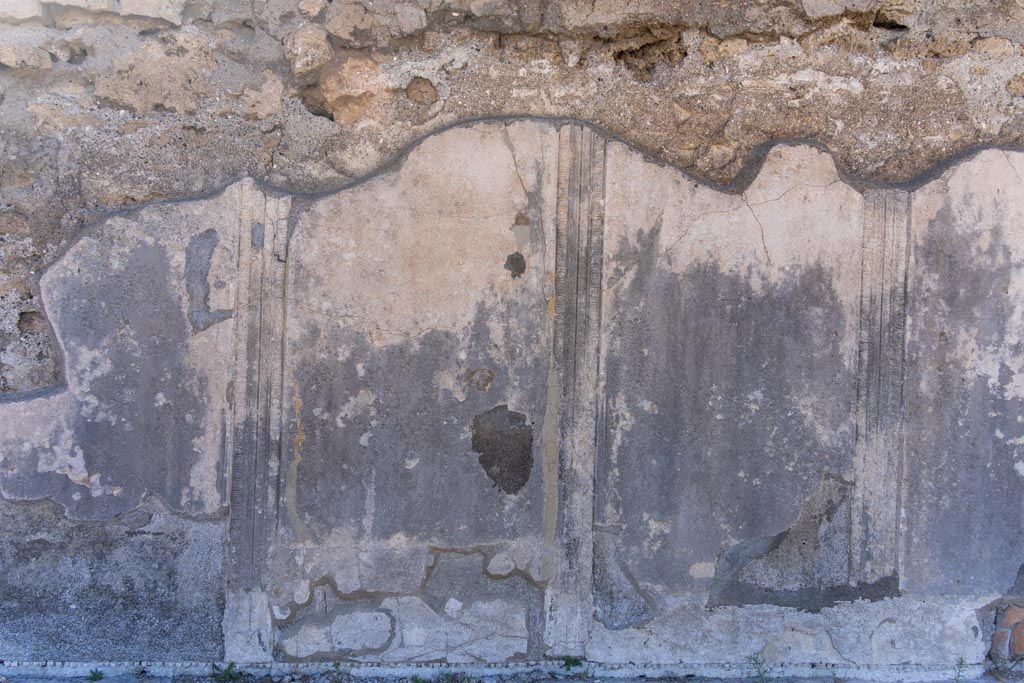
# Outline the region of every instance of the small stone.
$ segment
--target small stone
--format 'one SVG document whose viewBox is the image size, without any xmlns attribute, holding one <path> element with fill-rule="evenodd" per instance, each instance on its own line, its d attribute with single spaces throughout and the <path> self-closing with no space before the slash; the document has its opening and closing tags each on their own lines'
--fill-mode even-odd
<svg viewBox="0 0 1024 683">
<path fill-rule="evenodd" d="M 749 48 L 749 44 L 746 39 L 738 37 L 729 38 L 721 41 L 712 37 L 707 37 L 702 42 L 699 48 L 702 56 L 707 63 L 712 63 L 746 52 Z"/>
<path fill-rule="evenodd" d="M 735 156 L 736 150 L 733 145 L 725 143 L 717 143 L 710 146 L 707 154 L 707 158 L 712 168 L 722 168 L 731 162 Z"/>
<path fill-rule="evenodd" d="M 1006 89 L 1009 94 L 1015 97 L 1024 97 L 1024 74 L 1016 74 L 1006 85 Z"/>
<path fill-rule="evenodd" d="M 374 26 L 374 17 L 367 8 L 360 3 L 352 0 L 336 0 L 328 7 L 325 27 L 328 32 L 347 44 L 356 47 L 365 47 L 373 44 L 372 35 L 372 30 Z"/>
<path fill-rule="evenodd" d="M 718 52 L 721 57 L 729 57 L 746 52 L 749 46 L 747 39 L 736 37 L 732 37 L 722 41 L 718 47 Z"/>
<path fill-rule="evenodd" d="M 250 0 L 218 0 L 213 6 L 210 21 L 216 26 L 221 26 L 226 24 L 235 25 L 246 25 L 254 21 L 253 4 Z"/>
<path fill-rule="evenodd" d="M 426 28 L 427 24 L 426 15 L 424 10 L 418 6 L 411 4 L 403 4 L 397 6 L 394 11 L 396 23 L 398 30 L 398 35 L 403 36 L 414 34 Z"/>
<path fill-rule="evenodd" d="M 559 42 L 559 51 L 566 66 L 570 68 L 575 67 L 581 60 L 583 52 L 583 45 L 578 41 L 570 39 L 566 39 Z"/>
<path fill-rule="evenodd" d="M 837 16 L 849 11 L 858 12 L 863 12 L 871 5 L 871 0 L 802 0 L 802 6 L 806 15 L 811 19 L 819 19 L 833 16 Z"/>
<path fill-rule="evenodd" d="M 895 2 L 886 2 L 877 11 L 874 18 L 873 25 L 878 28 L 882 28 L 894 30 L 900 30 L 905 29 L 912 16 L 911 6 L 906 6 L 897 1 Z"/>
<path fill-rule="evenodd" d="M 1024 622 L 1024 607 L 1012 604 L 1007 607 L 1003 617 L 1002 626 L 1007 628 L 1011 628 L 1019 623 Z"/>
<path fill-rule="evenodd" d="M 0 65 L 6 66 L 13 69 L 29 68 L 34 69 L 52 69 L 52 62 L 48 53 L 43 50 L 28 44 L 9 43 L 0 45 Z"/>
<path fill-rule="evenodd" d="M 98 11 L 115 12 L 117 9 L 116 0 L 55 0 L 54 4 L 67 7 L 74 7 L 89 11 Z"/>
<path fill-rule="evenodd" d="M 207 74 L 212 72 L 214 63 L 204 39 L 193 33 L 180 32 L 166 42 L 153 40 L 148 41 L 132 52 L 122 54 L 115 59 L 113 69 L 100 73 L 95 80 L 95 94 L 139 113 L 160 109 L 178 113 L 192 113 L 197 109 L 199 99 L 210 91 Z"/>
<path fill-rule="evenodd" d="M 310 597 L 310 583 L 308 579 L 299 582 L 296 586 L 293 592 L 293 599 L 295 603 L 301 605 L 306 603 Z"/>
<path fill-rule="evenodd" d="M 1008 660 L 1010 657 L 1010 637 L 1011 631 L 1007 628 L 1000 628 L 994 633 L 991 653 L 992 657 L 997 660 Z"/>
<path fill-rule="evenodd" d="M 322 11 L 327 7 L 327 0 L 300 0 L 299 5 L 299 11 L 305 16 L 311 18 L 319 16 Z"/>
<path fill-rule="evenodd" d="M 988 37 L 977 40 L 972 44 L 975 51 L 981 54 L 996 56 L 1012 56 L 1016 51 L 1012 42 L 1006 38 L 1000 37 Z"/>
<path fill-rule="evenodd" d="M 85 59 L 88 55 L 88 51 L 81 31 L 77 31 L 68 36 L 46 42 L 46 50 L 56 59 L 69 63 L 79 63 Z"/>
<path fill-rule="evenodd" d="M 450 617 L 455 618 L 462 609 L 463 607 L 463 603 L 455 598 L 449 598 L 444 607 L 445 613 Z"/>
<path fill-rule="evenodd" d="M 338 61 L 324 67 L 324 71 L 319 84 L 326 108 L 332 115 L 335 121 L 345 125 L 354 123 L 363 117 L 377 96 L 382 94 L 386 88 L 379 66 L 370 58 L 352 57 L 342 61 Z"/>
<path fill-rule="evenodd" d="M 284 86 L 280 80 L 272 71 L 266 70 L 264 74 L 264 82 L 259 90 L 246 88 L 243 97 L 244 117 L 249 120 L 261 120 L 273 116 L 281 114 L 283 109 Z"/>
<path fill-rule="evenodd" d="M 286 55 L 296 76 L 301 76 L 314 72 L 330 61 L 332 52 L 326 31 L 315 25 L 306 25 L 287 36 L 284 42 Z"/>
<path fill-rule="evenodd" d="M 451 73 L 459 71 L 463 69 L 467 66 L 467 62 L 465 58 L 461 56 L 456 56 L 444 66 L 445 71 Z"/>
<path fill-rule="evenodd" d="M 515 13 L 515 8 L 506 0 L 470 0 L 469 5 L 470 13 L 476 17 L 504 16 L 510 15 Z"/>
<path fill-rule="evenodd" d="M 1024 622 L 1016 624 L 1012 630 L 1010 638 L 1010 650 L 1011 658 L 1016 658 L 1024 655 Z"/>
<path fill-rule="evenodd" d="M 490 561 L 487 566 L 487 572 L 492 575 L 501 577 L 509 575 L 515 568 L 515 564 L 509 553 L 502 552 L 495 555 Z"/>
<path fill-rule="evenodd" d="M 438 95 L 435 87 L 429 80 L 421 77 L 415 77 L 410 82 L 406 89 L 406 94 L 409 99 L 417 103 L 430 105 L 434 103 L 438 100 Z"/>
<path fill-rule="evenodd" d="M 706 63 L 714 63 L 719 58 L 719 48 L 721 41 L 711 36 L 708 36 L 700 43 L 699 50 L 703 58 Z"/>
<path fill-rule="evenodd" d="M 185 0 L 120 0 L 120 14 L 124 16 L 141 16 L 160 19 L 179 26 L 182 22 L 182 14 L 185 4 Z"/>
</svg>

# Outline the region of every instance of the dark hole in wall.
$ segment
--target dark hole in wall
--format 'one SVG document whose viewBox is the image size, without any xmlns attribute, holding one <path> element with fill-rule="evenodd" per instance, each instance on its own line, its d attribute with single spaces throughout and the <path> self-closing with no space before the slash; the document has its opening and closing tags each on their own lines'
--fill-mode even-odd
<svg viewBox="0 0 1024 683">
<path fill-rule="evenodd" d="M 488 477 L 506 494 L 516 494 L 529 479 L 533 464 L 533 425 L 527 423 L 525 415 L 509 410 L 507 405 L 499 405 L 473 418 L 472 427 L 472 450 L 480 454 L 479 461 Z"/>
<path fill-rule="evenodd" d="M 35 311 L 24 311 L 19 314 L 17 326 L 19 331 L 23 333 L 36 333 L 45 331 L 46 327 L 46 323 L 45 318 L 42 313 Z"/>
<path fill-rule="evenodd" d="M 872 27 L 896 31 L 907 31 L 908 27 L 889 14 L 883 9 L 877 12 L 872 23 Z"/>
<path fill-rule="evenodd" d="M 505 269 L 511 272 L 512 279 L 515 279 L 523 275 L 526 269 L 526 262 L 525 257 L 521 253 L 517 251 L 508 256 L 504 265 Z"/>
<path fill-rule="evenodd" d="M 654 78 L 654 72 L 658 64 L 679 64 L 687 55 L 687 51 L 682 41 L 681 34 L 669 35 L 665 38 L 665 31 L 660 30 L 650 33 L 647 37 L 634 39 L 637 44 L 613 52 L 614 60 L 626 67 L 637 80 L 643 83 L 651 83 Z"/>
</svg>

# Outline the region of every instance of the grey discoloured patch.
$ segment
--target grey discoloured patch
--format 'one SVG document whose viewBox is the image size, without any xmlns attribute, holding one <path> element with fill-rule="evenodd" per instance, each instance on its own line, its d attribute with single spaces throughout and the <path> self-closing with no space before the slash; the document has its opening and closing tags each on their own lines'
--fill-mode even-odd
<svg viewBox="0 0 1024 683">
<path fill-rule="evenodd" d="M 400 532 L 456 545 L 514 537 L 540 527 L 540 478 L 521 488 L 520 498 L 510 510 L 503 505 L 504 493 L 491 487 L 479 468 L 456 467 L 453 459 L 470 450 L 461 433 L 470 431 L 473 418 L 493 405 L 493 397 L 507 394 L 514 377 L 544 377 L 547 359 L 528 358 L 511 348 L 502 359 L 503 351 L 494 348 L 485 324 L 479 324 L 469 338 L 467 365 L 494 367 L 495 378 L 489 392 L 470 391 L 458 402 L 449 390 L 438 390 L 433 381 L 465 347 L 453 333 L 430 331 L 416 340 L 375 347 L 358 331 L 307 321 L 301 349 L 349 348 L 350 360 L 340 364 L 310 355 L 294 365 L 301 425 L 300 458 L 296 467 L 296 508 L 304 525 L 318 538 L 326 538 L 334 528 L 355 527 L 368 537 L 386 538 Z M 543 413 L 544 385 L 538 381 L 526 385 L 531 413 Z M 299 421 L 283 443 L 295 446 Z M 496 314 L 496 319 L 524 325 L 523 319 Z"/>
<path fill-rule="evenodd" d="M 480 455 L 478 461 L 494 484 L 507 494 L 517 494 L 529 479 L 533 464 L 533 426 L 527 423 L 526 415 L 508 410 L 508 405 L 499 405 L 473 418 L 472 427 L 472 449 Z"/>
<path fill-rule="evenodd" d="M 707 607 L 727 605 L 772 604 L 815 612 L 843 601 L 880 599 L 899 596 L 898 577 L 890 576 L 868 584 L 850 585 L 848 575 L 851 483 L 829 475 L 820 490 L 806 502 L 794 526 L 770 538 L 742 542 L 724 552 L 719 559 Z"/>
<path fill-rule="evenodd" d="M 191 331 L 177 298 L 172 293 L 166 252 L 160 246 L 139 244 L 131 250 L 123 273 L 94 279 L 75 292 L 76 303 L 63 309 L 59 328 L 75 340 L 67 354 L 74 364 L 80 351 L 105 347 L 105 357 L 116 370 L 92 381 L 91 391 L 102 403 L 119 405 L 118 415 L 113 420 L 85 409 L 76 411 L 75 435 L 85 455 L 88 471 L 106 472 L 110 478 L 124 482 L 125 494 L 121 499 L 105 496 L 91 499 L 91 506 L 84 497 L 77 507 L 122 510 L 130 508 L 147 489 L 159 492 L 172 508 L 178 503 L 180 492 L 189 485 L 189 470 L 180 464 L 196 458 L 192 444 L 200 435 L 204 404 L 207 400 L 204 380 L 190 371 L 185 363 L 183 343 Z M 108 346 L 109 335 L 117 329 L 128 332 Z M 145 456 L 127 459 L 129 453 Z M 157 400 L 160 393 L 168 403 Z"/>
<path fill-rule="evenodd" d="M 927 226 L 916 226 L 920 232 L 912 263 L 915 288 L 910 298 L 910 335 L 907 352 L 906 415 L 907 472 L 905 482 L 906 535 L 902 575 L 906 592 L 915 595 L 943 593 L 999 594 L 1012 580 L 1023 558 L 1024 528 L 1020 523 L 1020 503 L 1024 496 L 1024 477 L 1016 470 L 1018 443 L 1024 436 L 1024 400 L 1009 387 L 1015 382 L 1013 365 L 1024 352 L 1024 343 L 1010 330 L 1018 313 L 1013 293 L 1022 264 L 1014 258 L 1011 225 L 998 219 L 1006 204 L 985 206 L 985 197 L 967 198 L 970 214 L 956 214 L 949 201 Z M 982 252 L 973 238 L 976 225 L 986 231 L 987 248 Z M 986 354 L 994 354 L 993 371 L 980 367 Z"/>
<path fill-rule="evenodd" d="M 542 257 L 544 223 L 538 221 L 526 244 L 517 245 L 507 223 L 519 211 L 545 214 L 542 164 L 524 157 L 521 173 L 513 152 L 523 139 L 553 138 L 551 130 L 530 123 L 525 127 L 483 124 L 452 131 L 449 142 L 438 138 L 419 147 L 388 183 L 379 179 L 355 188 L 343 198 L 321 197 L 298 218 L 289 249 L 285 350 L 284 444 L 280 475 L 280 541 L 326 541 L 333 533 L 360 542 L 386 541 L 396 535 L 442 547 L 462 547 L 531 537 L 543 529 L 544 480 L 521 467 L 505 485 L 519 491 L 513 498 L 493 485 L 486 472 L 471 461 L 473 419 L 498 404 L 512 405 L 541 431 L 546 410 L 552 327 L 546 306 L 550 286 Z M 504 254 L 515 248 L 528 255 L 526 272 L 515 283 L 493 263 L 496 243 Z M 438 153 L 458 167 L 458 174 L 441 179 L 430 170 Z M 395 216 L 432 215 L 427 223 L 406 224 L 379 209 L 384 203 Z M 540 441 L 533 439 L 519 456 L 531 462 L 540 458 Z M 495 203 L 482 218 L 472 209 L 483 195 Z M 484 368 L 491 374 L 474 373 L 479 391 L 466 381 L 471 370 Z"/>
<path fill-rule="evenodd" d="M 188 521 L 169 514 L 156 503 L 102 523 L 68 521 L 51 501 L 19 504 L 0 502 L 0 568 L 0 660 L 127 661 L 197 661 L 221 659 L 222 562 L 225 533 L 224 523 Z"/>
<path fill-rule="evenodd" d="M 251 226 L 250 242 L 251 246 L 254 250 L 259 250 L 263 248 L 265 237 L 265 225 L 261 222 L 254 222 Z"/>
<path fill-rule="evenodd" d="M 215 324 L 231 318 L 234 312 L 230 310 L 211 310 L 209 304 L 210 289 L 209 275 L 213 253 L 219 241 L 218 232 L 211 228 L 192 237 L 186 250 L 186 289 L 189 300 L 189 319 L 193 332 L 198 332 L 206 329 Z M 260 238 L 262 243 L 262 224 Z M 255 225 L 253 238 L 255 241 Z"/>
<path fill-rule="evenodd" d="M 619 556 L 617 534 L 606 530 L 595 530 L 594 537 L 593 573 L 594 593 L 594 618 L 609 629 L 618 630 L 641 626 L 654 616 L 654 612 L 648 600 L 633 578 L 623 566 Z"/>
<path fill-rule="evenodd" d="M 777 283 L 753 280 L 759 275 L 723 272 L 712 262 L 694 264 L 678 275 L 659 262 L 658 227 L 639 239 L 646 252 L 633 255 L 620 248 L 620 269 L 635 261 L 636 272 L 628 289 L 619 294 L 619 310 L 607 335 L 617 352 L 607 357 L 605 448 L 598 461 L 597 524 L 622 524 L 620 538 L 627 567 L 642 585 L 649 582 L 683 592 L 705 590 L 687 570 L 693 564 L 717 557 L 726 538 L 770 538 L 792 524 L 799 511 L 799 501 L 811 496 L 827 472 L 849 468 L 853 449 L 850 411 L 854 379 L 839 350 L 845 315 L 826 271 L 815 264 L 798 270 Z"/>
<path fill-rule="evenodd" d="M 173 289 L 168 253 L 162 245 L 139 241 L 130 247 L 117 270 L 98 267 L 75 286 L 53 292 L 55 326 L 65 347 L 68 365 L 84 375 L 89 389 L 71 393 L 70 433 L 89 473 L 102 473 L 101 482 L 109 486 L 107 495 L 93 495 L 83 481 L 71 481 L 61 474 L 20 470 L 9 477 L 8 489 L 21 497 L 52 496 L 80 518 L 101 518 L 132 509 L 146 492 L 157 492 L 171 508 L 197 512 L 181 493 L 190 486 L 190 467 L 200 456 L 195 449 L 203 434 L 208 397 L 206 377 L 194 371 L 186 361 L 186 342 L 192 330 Z M 42 463 L 56 443 L 33 444 L 33 457 Z"/>
<path fill-rule="evenodd" d="M 526 262 L 525 258 L 519 251 L 509 254 L 505 261 L 504 268 L 510 272 L 513 279 L 521 277 L 526 269 Z"/>
</svg>

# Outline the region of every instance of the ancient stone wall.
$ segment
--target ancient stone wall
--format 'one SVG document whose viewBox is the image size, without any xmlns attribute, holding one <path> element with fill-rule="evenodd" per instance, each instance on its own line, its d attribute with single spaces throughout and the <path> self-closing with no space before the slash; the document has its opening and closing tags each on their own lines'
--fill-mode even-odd
<svg viewBox="0 0 1024 683">
<path fill-rule="evenodd" d="M 372 672 L 413 666 L 526 667 L 580 657 L 597 673 L 745 675 L 754 653 L 782 672 L 901 679 L 950 675 L 961 657 L 973 673 L 1024 653 L 1024 458 L 1024 168 L 1024 9 L 1021 5 L 818 0 L 735 3 L 286 0 L 0 0 L 0 622 L 0 670 L 25 671 L 53 662 L 192 667 L 228 660 L 258 668 L 342 663 Z"/>
</svg>

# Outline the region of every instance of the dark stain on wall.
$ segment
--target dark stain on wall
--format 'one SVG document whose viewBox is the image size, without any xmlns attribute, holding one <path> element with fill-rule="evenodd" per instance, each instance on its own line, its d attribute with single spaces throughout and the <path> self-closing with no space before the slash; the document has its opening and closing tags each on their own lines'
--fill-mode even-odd
<svg viewBox="0 0 1024 683">
<path fill-rule="evenodd" d="M 1024 480 L 1016 470 L 1020 440 L 1024 439 L 1024 400 L 1012 389 L 1017 371 L 1011 366 L 1024 352 L 1024 345 L 1012 329 L 1015 316 L 1014 276 L 1021 271 L 1013 252 L 1013 239 L 1000 225 L 1009 225 L 1014 215 L 999 216 L 997 203 L 985 239 L 978 227 L 965 227 L 965 220 L 983 220 L 988 210 L 975 209 L 971 218 L 957 214 L 950 202 L 922 229 L 914 252 L 911 277 L 916 286 L 909 300 L 905 429 L 907 468 L 904 492 L 906 519 L 903 588 L 910 595 L 948 594 L 967 590 L 977 594 L 999 594 L 1012 579 L 1021 563 L 1024 534 L 1017 511 L 1024 487 Z M 971 358 L 990 359 L 995 377 L 979 369 L 983 362 Z M 969 203 L 979 207 L 991 200 L 985 195 L 967 198 Z"/>
<path fill-rule="evenodd" d="M 522 253 L 518 252 L 518 251 L 508 255 L 504 267 L 505 269 L 510 271 L 513 279 L 518 278 L 524 274 L 526 269 L 526 260 Z"/>
<path fill-rule="evenodd" d="M 473 418 L 472 450 L 480 454 L 479 461 L 489 478 L 506 494 L 516 494 L 528 481 L 533 464 L 533 426 L 527 423 L 525 414 L 509 411 L 507 405 L 499 405 Z"/>
<path fill-rule="evenodd" d="M 302 334 L 289 349 L 302 425 L 301 457 L 296 465 L 296 509 L 314 538 L 324 540 L 340 525 L 359 527 L 363 524 L 368 482 L 373 479 L 376 500 L 407 500 L 407 504 L 379 508 L 367 537 L 388 538 L 399 531 L 457 547 L 526 535 L 541 523 L 542 475 L 526 470 L 511 508 L 505 490 L 488 484 L 472 459 L 470 439 L 474 418 L 500 404 L 509 404 L 513 378 L 521 384 L 514 405 L 530 419 L 532 431 L 542 431 L 549 357 L 528 352 L 542 342 L 544 328 L 528 314 L 536 309 L 532 300 L 511 300 L 478 312 L 477 321 L 464 337 L 447 330 L 430 330 L 415 339 L 375 345 L 364 332 L 352 328 L 343 320 L 302 320 Z M 437 386 L 434 379 L 443 373 L 455 374 L 466 391 L 465 395 Z M 492 375 L 485 391 L 470 388 L 470 370 L 486 368 Z M 491 321 L 501 321 L 503 339 L 516 342 L 496 345 L 490 331 Z M 293 445 L 297 432 L 297 421 L 290 419 L 284 442 Z M 326 350 L 348 348 L 350 356 L 341 363 Z M 488 373 L 478 373 L 471 378 L 483 382 Z"/>
<path fill-rule="evenodd" d="M 186 250 L 186 264 L 185 268 L 186 286 L 189 302 L 189 320 L 194 334 L 232 317 L 233 311 L 225 309 L 212 311 L 209 306 L 210 289 L 208 279 L 213 255 L 220 238 L 216 231 L 211 228 L 192 237 Z M 254 243 L 256 233 L 254 228 Z"/>
</svg>

